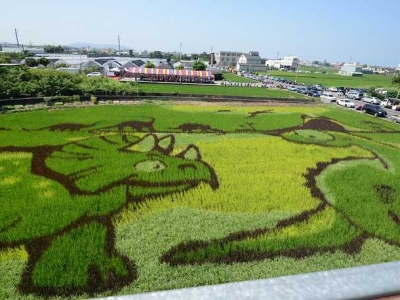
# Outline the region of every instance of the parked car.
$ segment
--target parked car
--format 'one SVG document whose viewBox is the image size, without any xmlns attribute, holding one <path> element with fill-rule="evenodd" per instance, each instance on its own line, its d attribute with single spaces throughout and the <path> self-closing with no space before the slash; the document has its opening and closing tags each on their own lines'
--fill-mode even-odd
<svg viewBox="0 0 400 300">
<path fill-rule="evenodd" d="M 375 97 L 364 97 L 360 100 L 367 103 L 369 103 L 379 105 L 380 105 L 381 101 L 379 98 Z"/>
<path fill-rule="evenodd" d="M 385 117 L 387 116 L 387 112 L 384 109 L 377 105 L 371 104 L 364 104 L 362 108 L 362 111 L 369 114 L 372 114 L 377 117 L 379 116 L 381 117 Z"/>
<path fill-rule="evenodd" d="M 318 91 L 312 90 L 308 90 L 303 94 L 313 97 L 320 97 L 320 93 Z"/>
<path fill-rule="evenodd" d="M 337 99 L 337 104 L 345 107 L 354 108 L 355 106 L 354 102 L 353 102 L 348 99 L 339 99 L 338 101 Z"/>
<path fill-rule="evenodd" d="M 397 105 L 393 105 L 391 108 L 391 109 L 396 111 L 400 111 L 400 106 L 398 103 Z"/>
<path fill-rule="evenodd" d="M 335 87 L 330 87 L 329 86 L 328 91 L 333 92 L 338 92 L 338 89 Z"/>
<path fill-rule="evenodd" d="M 87 77 L 93 77 L 99 76 L 103 75 L 99 72 L 92 72 L 88 74 L 87 73 Z"/>
<path fill-rule="evenodd" d="M 306 91 L 308 90 L 304 87 L 299 87 L 297 88 L 296 89 L 297 94 L 298 93 L 302 93 L 302 94 Z"/>
<path fill-rule="evenodd" d="M 333 94 L 329 93 L 322 93 L 321 96 L 321 100 L 326 103 L 335 102 L 337 101 L 337 99 Z"/>
<path fill-rule="evenodd" d="M 292 86 L 288 86 L 288 90 L 292 91 L 296 91 L 297 89 L 297 87 L 293 85 Z"/>
<path fill-rule="evenodd" d="M 346 95 L 347 98 L 355 100 L 361 100 L 363 98 L 364 94 L 358 91 L 352 90 L 351 90 L 347 92 Z"/>
<path fill-rule="evenodd" d="M 383 101 L 381 101 L 381 107 L 386 108 L 392 108 L 393 103 L 392 105 L 391 101 L 387 100 Z"/>
</svg>

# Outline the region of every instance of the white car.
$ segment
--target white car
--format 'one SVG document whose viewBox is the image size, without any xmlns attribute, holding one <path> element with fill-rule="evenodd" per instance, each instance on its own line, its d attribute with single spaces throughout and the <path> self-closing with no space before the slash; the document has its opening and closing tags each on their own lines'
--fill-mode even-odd
<svg viewBox="0 0 400 300">
<path fill-rule="evenodd" d="M 92 72 L 88 74 L 87 73 L 87 77 L 93 77 L 99 76 L 103 75 L 99 72 Z"/>
<path fill-rule="evenodd" d="M 337 104 L 342 106 L 347 107 L 354 108 L 355 106 L 354 102 L 351 101 L 347 99 L 339 99 L 338 101 L 337 99 Z"/>
<path fill-rule="evenodd" d="M 322 102 L 327 103 L 336 102 L 337 100 L 337 99 L 333 94 L 327 93 L 322 93 L 320 97 Z"/>
<path fill-rule="evenodd" d="M 364 97 L 360 100 L 367 103 L 368 103 L 380 105 L 381 104 L 381 100 L 379 98 L 375 97 Z"/>
<path fill-rule="evenodd" d="M 328 91 L 333 92 L 338 92 L 338 89 L 335 87 L 330 87 L 329 86 Z"/>
</svg>

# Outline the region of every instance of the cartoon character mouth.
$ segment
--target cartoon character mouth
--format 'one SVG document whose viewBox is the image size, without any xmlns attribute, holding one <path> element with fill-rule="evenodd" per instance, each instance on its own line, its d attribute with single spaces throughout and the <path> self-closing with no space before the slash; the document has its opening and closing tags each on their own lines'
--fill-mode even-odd
<svg viewBox="0 0 400 300">
<path fill-rule="evenodd" d="M 388 213 L 389 215 L 395 223 L 399 226 L 400 226 L 400 219 L 398 215 L 392 210 L 389 210 Z"/>
</svg>

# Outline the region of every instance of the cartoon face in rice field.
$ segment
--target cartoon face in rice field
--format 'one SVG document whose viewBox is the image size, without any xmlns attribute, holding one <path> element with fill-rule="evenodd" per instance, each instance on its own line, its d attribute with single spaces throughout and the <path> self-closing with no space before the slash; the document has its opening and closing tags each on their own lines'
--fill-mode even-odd
<svg viewBox="0 0 400 300">
<path fill-rule="evenodd" d="M 61 146 L 45 146 L 28 148 L 18 147 L 10 147 L 0 148 L 0 152 L 32 152 L 31 173 L 55 181 L 68 191 L 65 197 L 55 195 L 48 199 L 19 199 L 23 205 L 13 205 L 18 199 L 1 199 L 0 208 L 0 249 L 23 244 L 30 256 L 20 284 L 20 290 L 26 293 L 37 293 L 42 295 L 88 293 L 115 289 L 133 281 L 137 277 L 135 265 L 126 257 L 119 254 L 114 247 L 115 239 L 111 216 L 127 203 L 139 203 L 161 195 L 184 191 L 195 187 L 201 183 L 209 184 L 213 189 L 218 188 L 218 180 L 213 170 L 206 162 L 202 161 L 199 149 L 192 144 L 179 154 L 173 154 L 175 138 L 171 134 L 160 138 L 152 134 L 140 137 L 117 134 L 74 142 Z"/>
<path fill-rule="evenodd" d="M 352 255 L 360 252 L 367 239 L 377 239 L 400 248 L 400 175 L 398 171 L 400 158 L 400 151 L 390 145 L 390 151 L 385 151 L 386 145 L 377 145 L 366 140 L 350 139 L 351 143 L 370 151 L 370 158 L 354 157 L 347 157 L 340 159 L 333 159 L 329 162 L 318 162 L 315 168 L 309 168 L 304 175 L 306 181 L 305 185 L 309 188 L 312 196 L 318 200 L 318 206 L 279 221 L 276 226 L 236 232 L 221 238 L 207 241 L 186 241 L 173 247 L 162 256 L 161 261 L 168 263 L 173 266 L 209 263 L 231 263 L 255 261 L 262 261 L 279 257 L 287 257 L 301 259 L 323 253 L 334 253 L 340 251 Z M 311 139 L 318 143 L 314 138 L 307 137 L 309 144 Z M 376 147 L 380 151 L 374 152 L 372 147 Z M 318 178 L 323 178 L 321 182 L 317 184 Z M 384 159 L 378 154 L 385 153 Z M 328 191 L 327 195 L 323 194 Z M 324 172 L 323 176 L 319 177 Z"/>
</svg>

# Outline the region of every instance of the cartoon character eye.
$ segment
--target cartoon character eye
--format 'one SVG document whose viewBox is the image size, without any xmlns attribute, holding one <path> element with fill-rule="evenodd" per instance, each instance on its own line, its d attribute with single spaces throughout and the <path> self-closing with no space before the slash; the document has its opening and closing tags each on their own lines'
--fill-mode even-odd
<svg viewBox="0 0 400 300">
<path fill-rule="evenodd" d="M 160 161 L 156 160 L 151 160 L 146 161 L 143 161 L 138 163 L 133 167 L 137 170 L 143 172 L 151 172 L 160 171 L 166 168 L 165 164 Z"/>
</svg>

